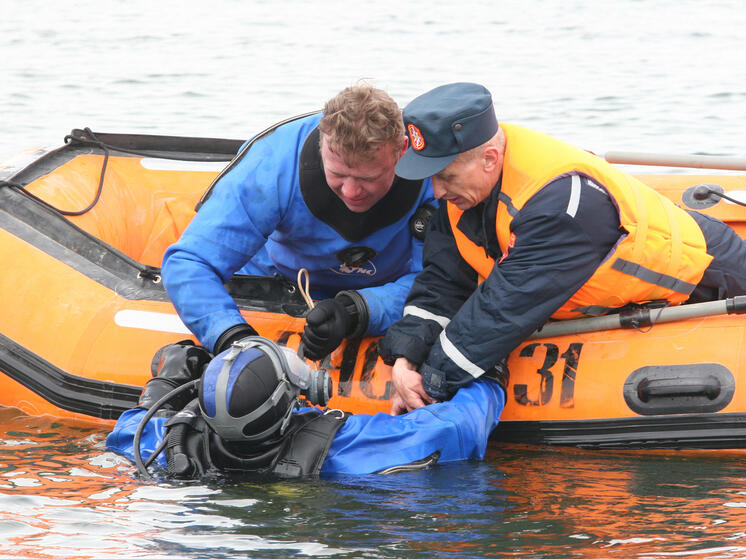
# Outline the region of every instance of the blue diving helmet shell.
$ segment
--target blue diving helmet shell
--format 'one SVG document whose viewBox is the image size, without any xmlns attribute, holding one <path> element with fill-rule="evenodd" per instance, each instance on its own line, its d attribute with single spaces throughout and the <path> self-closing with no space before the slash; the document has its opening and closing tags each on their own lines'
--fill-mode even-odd
<svg viewBox="0 0 746 559">
<path fill-rule="evenodd" d="M 261 442 L 283 434 L 289 422 L 293 409 L 297 407 L 300 390 L 289 381 L 287 375 L 288 365 L 282 350 L 270 340 L 257 336 L 251 336 L 234 343 L 231 347 L 213 358 L 204 371 L 199 389 L 199 404 L 205 421 L 222 439 L 232 442 Z"/>
</svg>

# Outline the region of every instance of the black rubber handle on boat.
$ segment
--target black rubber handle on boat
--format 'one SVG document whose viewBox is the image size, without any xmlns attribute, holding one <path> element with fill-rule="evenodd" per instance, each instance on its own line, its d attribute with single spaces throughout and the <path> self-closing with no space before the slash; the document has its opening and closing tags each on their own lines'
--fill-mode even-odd
<svg viewBox="0 0 746 559">
<path fill-rule="evenodd" d="M 681 378 L 663 379 L 647 379 L 641 382 L 638 388 L 638 396 L 642 402 L 647 402 L 654 398 L 665 398 L 687 396 L 704 396 L 711 400 L 717 398 L 721 391 L 721 386 L 717 378 L 712 375 L 702 379 L 687 379 L 683 382 Z"/>
</svg>

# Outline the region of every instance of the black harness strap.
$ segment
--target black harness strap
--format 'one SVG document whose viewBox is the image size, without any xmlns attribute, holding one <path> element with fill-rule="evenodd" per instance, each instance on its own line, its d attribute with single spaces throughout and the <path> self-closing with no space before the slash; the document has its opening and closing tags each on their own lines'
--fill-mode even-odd
<svg viewBox="0 0 746 559">
<path fill-rule="evenodd" d="M 196 399 L 166 423 L 166 446 L 165 450 L 169 475 L 179 479 L 197 479 L 211 470 L 244 474 L 255 473 L 271 473 L 280 477 L 289 478 L 318 475 L 337 431 L 345 422 L 349 414 L 327 412 L 323 414 L 306 413 L 293 415 L 293 423 L 283 443 L 250 446 L 251 453 L 236 454 L 237 448 L 227 446 L 207 425 L 199 410 L 198 403 Z"/>
<path fill-rule="evenodd" d="M 293 478 L 318 475 L 334 438 L 337 432 L 346 421 L 350 414 L 335 410 L 331 410 L 312 419 L 289 437 L 272 471 L 275 475 L 286 478 Z"/>
</svg>

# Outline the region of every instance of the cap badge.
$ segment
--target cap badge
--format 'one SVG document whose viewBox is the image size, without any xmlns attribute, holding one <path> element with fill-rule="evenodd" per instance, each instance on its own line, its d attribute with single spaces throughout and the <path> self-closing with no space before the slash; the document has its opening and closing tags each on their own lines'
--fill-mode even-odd
<svg viewBox="0 0 746 559">
<path fill-rule="evenodd" d="M 407 127 L 411 140 L 412 144 L 412 148 L 417 151 L 420 151 L 425 148 L 425 141 L 423 136 L 419 128 L 410 122 Z"/>
</svg>

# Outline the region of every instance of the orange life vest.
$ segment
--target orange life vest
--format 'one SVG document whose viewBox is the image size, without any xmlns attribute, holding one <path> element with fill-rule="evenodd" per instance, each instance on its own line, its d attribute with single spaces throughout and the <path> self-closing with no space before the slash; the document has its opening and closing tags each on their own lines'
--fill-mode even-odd
<svg viewBox="0 0 746 559">
<path fill-rule="evenodd" d="M 501 124 L 506 136 L 506 150 L 502 172 L 502 183 L 497 209 L 496 230 L 499 245 L 504 254 L 512 242 L 510 226 L 513 219 L 531 197 L 547 184 L 563 174 L 576 173 L 586 176 L 603 186 L 611 196 L 619 212 L 620 223 L 626 234 L 591 277 L 552 317 L 560 319 L 591 315 L 632 302 L 640 303 L 655 300 L 667 300 L 671 305 L 686 301 L 713 258 L 706 253 L 706 244 L 702 231 L 691 216 L 654 190 L 596 156 L 541 133 L 510 124 Z M 477 271 L 481 279 L 486 278 L 495 266 L 495 260 L 486 256 L 484 249 L 470 240 L 456 227 L 463 211 L 449 202 L 447 206 L 450 224 L 460 253 L 467 263 Z"/>
</svg>

